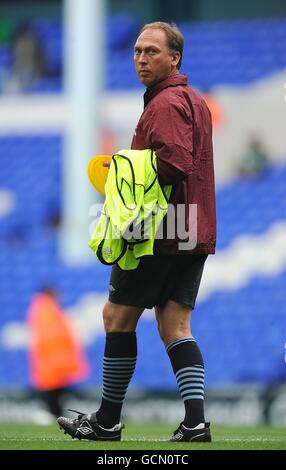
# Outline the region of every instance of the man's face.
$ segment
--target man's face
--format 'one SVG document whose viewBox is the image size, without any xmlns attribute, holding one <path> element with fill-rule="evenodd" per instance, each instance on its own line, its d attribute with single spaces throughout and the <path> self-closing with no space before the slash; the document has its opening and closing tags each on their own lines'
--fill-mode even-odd
<svg viewBox="0 0 286 470">
<path fill-rule="evenodd" d="M 146 87 L 150 87 L 163 80 L 169 76 L 177 73 L 177 64 L 180 58 L 180 53 L 178 52 L 171 54 L 167 45 L 167 37 L 165 31 L 158 29 L 149 28 L 142 32 L 138 38 L 134 47 L 134 60 L 136 72 L 140 80 Z"/>
</svg>

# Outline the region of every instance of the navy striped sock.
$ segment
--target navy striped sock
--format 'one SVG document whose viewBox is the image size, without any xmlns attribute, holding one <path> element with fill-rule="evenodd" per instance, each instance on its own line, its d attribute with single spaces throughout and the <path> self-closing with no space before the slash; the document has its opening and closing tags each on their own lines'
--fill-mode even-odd
<svg viewBox="0 0 286 470">
<path fill-rule="evenodd" d="M 186 427 L 194 427 L 200 423 L 205 422 L 204 413 L 204 365 L 202 355 L 194 338 L 186 338 L 178 339 L 170 343 L 166 348 L 168 354 L 170 358 L 181 396 L 184 402 L 185 408 L 185 417 L 183 423 Z"/>
<path fill-rule="evenodd" d="M 137 341 L 135 332 L 129 332 L 127 333 L 107 333 L 103 365 L 103 388 L 101 405 L 96 414 L 97 419 L 100 425 L 106 428 L 110 428 L 119 423 L 122 407 L 127 389 L 135 368 L 137 355 Z"/>
</svg>

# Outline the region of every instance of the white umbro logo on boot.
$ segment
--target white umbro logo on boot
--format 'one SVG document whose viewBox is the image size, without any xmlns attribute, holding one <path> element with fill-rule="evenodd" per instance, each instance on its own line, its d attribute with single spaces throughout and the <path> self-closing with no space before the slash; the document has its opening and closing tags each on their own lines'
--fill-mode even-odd
<svg viewBox="0 0 286 470">
<path fill-rule="evenodd" d="M 80 426 L 78 430 L 78 432 L 80 432 L 85 435 L 93 433 L 94 431 L 90 428 L 86 426 Z"/>
</svg>

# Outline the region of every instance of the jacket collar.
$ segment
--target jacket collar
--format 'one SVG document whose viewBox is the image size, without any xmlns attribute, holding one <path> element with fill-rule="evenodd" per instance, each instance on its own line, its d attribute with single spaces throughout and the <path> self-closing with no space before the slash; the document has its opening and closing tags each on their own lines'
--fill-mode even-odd
<svg viewBox="0 0 286 470">
<path fill-rule="evenodd" d="M 148 104 L 151 99 L 153 98 L 164 89 L 168 87 L 181 85 L 186 86 L 188 85 L 188 79 L 187 75 L 179 74 L 174 74 L 176 75 L 172 75 L 156 84 L 151 87 L 147 88 L 147 89 L 144 95 L 144 108 Z"/>
</svg>

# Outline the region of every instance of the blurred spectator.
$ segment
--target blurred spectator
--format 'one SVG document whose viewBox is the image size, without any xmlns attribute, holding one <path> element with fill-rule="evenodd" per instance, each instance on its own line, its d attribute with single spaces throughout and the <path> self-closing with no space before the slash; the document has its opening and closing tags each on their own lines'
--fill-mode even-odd
<svg viewBox="0 0 286 470">
<path fill-rule="evenodd" d="M 62 401 L 63 397 L 69 390 L 71 384 L 84 379 L 88 373 L 88 365 L 78 340 L 67 317 L 61 308 L 58 302 L 58 296 L 53 288 L 45 288 L 34 296 L 28 312 L 27 319 L 31 332 L 31 338 L 29 352 L 29 358 L 30 380 L 32 385 L 44 402 L 50 413 L 56 417 L 62 415 Z"/>
<path fill-rule="evenodd" d="M 0 19 L 0 44 L 6 44 L 10 42 L 11 41 L 12 33 L 12 26 L 11 21 L 7 18 L 3 16 L 1 16 Z"/>
<path fill-rule="evenodd" d="M 263 148 L 262 144 L 259 139 L 255 137 L 250 141 L 249 146 L 246 152 L 242 156 L 240 160 L 239 167 L 239 175 L 244 176 L 256 176 L 261 174 L 266 169 L 269 167 L 269 157 L 266 150 Z"/>
<path fill-rule="evenodd" d="M 17 30 L 12 41 L 12 69 L 10 75 L 6 78 L 6 82 L 4 85 L 4 91 L 12 93 L 22 93 L 31 91 L 38 79 L 46 76 L 47 72 L 47 66 L 45 56 L 39 40 L 31 25 L 28 23 L 23 23 Z"/>
<path fill-rule="evenodd" d="M 223 127 L 226 123 L 226 118 L 224 114 L 223 110 L 217 99 L 215 97 L 210 87 L 205 87 L 201 89 L 202 97 L 203 97 L 208 107 L 212 117 L 213 130 L 217 130 Z"/>
</svg>

